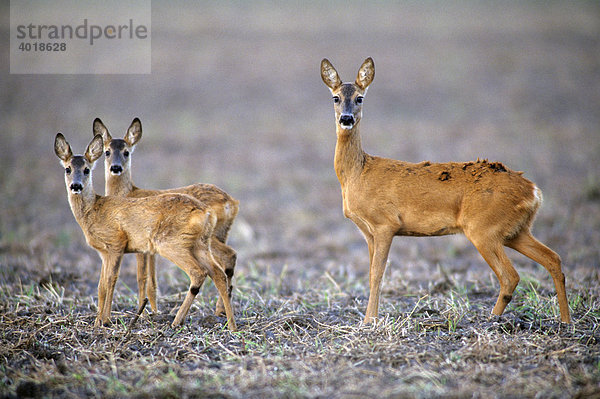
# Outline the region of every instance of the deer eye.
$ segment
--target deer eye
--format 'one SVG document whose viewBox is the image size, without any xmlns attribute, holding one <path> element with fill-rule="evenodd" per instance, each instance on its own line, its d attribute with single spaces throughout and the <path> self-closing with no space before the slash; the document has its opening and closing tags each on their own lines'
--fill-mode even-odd
<svg viewBox="0 0 600 399">
<path fill-rule="evenodd" d="M 358 104 L 362 104 L 363 102 L 363 98 L 362 96 L 358 96 L 355 101 L 357 105 Z"/>
<path fill-rule="evenodd" d="M 340 102 L 340 97 L 338 96 L 334 96 L 333 99 L 334 103 L 337 104 Z"/>
<path fill-rule="evenodd" d="M 123 154 L 124 154 L 125 157 L 128 157 L 129 155 L 129 151 L 127 150 L 125 150 Z"/>
<path fill-rule="evenodd" d="M 105 153 L 105 156 L 108 157 L 110 156 L 110 152 L 108 149 Z"/>
<path fill-rule="evenodd" d="M 66 169 L 65 167 L 65 172 L 68 176 L 71 172 L 71 167 L 67 167 Z"/>
<path fill-rule="evenodd" d="M 84 174 L 87 175 L 89 175 L 90 171 L 90 169 L 86 167 L 84 170 Z"/>
</svg>

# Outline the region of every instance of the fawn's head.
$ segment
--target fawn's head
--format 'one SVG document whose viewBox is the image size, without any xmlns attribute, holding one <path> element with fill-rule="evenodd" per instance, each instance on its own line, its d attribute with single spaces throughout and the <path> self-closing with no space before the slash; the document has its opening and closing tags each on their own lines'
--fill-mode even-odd
<svg viewBox="0 0 600 399">
<path fill-rule="evenodd" d="M 333 66 L 327 59 L 323 59 L 321 63 L 321 76 L 324 82 L 329 88 L 333 96 L 336 124 L 344 130 L 350 130 L 360 121 L 362 114 L 362 109 L 363 99 L 368 87 L 373 80 L 375 71 L 373 59 L 369 57 L 363 63 L 359 69 L 355 83 L 342 83 L 337 72 Z"/>
<path fill-rule="evenodd" d="M 101 157 L 103 151 L 102 136 L 96 135 L 89 144 L 84 155 L 73 155 L 70 145 L 62 134 L 58 133 L 55 139 L 54 150 L 65 170 L 65 181 L 68 192 L 75 195 L 80 194 L 86 189 L 91 187 L 91 180 L 92 170 L 97 160 Z"/>
<path fill-rule="evenodd" d="M 104 152 L 106 156 L 105 161 L 105 168 L 106 172 L 116 176 L 120 175 L 130 170 L 131 164 L 130 154 L 134 151 L 135 146 L 142 137 L 142 129 L 141 122 L 138 118 L 134 118 L 123 139 L 112 138 L 108 130 L 100 119 L 96 118 L 93 123 L 93 134 L 102 136 L 104 144 Z"/>
</svg>

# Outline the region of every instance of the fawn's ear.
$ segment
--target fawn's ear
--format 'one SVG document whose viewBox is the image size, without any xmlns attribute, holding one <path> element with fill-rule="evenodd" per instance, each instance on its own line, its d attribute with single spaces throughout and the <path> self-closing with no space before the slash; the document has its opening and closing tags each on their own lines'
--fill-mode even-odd
<svg viewBox="0 0 600 399">
<path fill-rule="evenodd" d="M 372 82 L 374 78 L 375 71 L 373 59 L 369 56 L 363 63 L 359 69 L 355 83 L 362 89 L 365 91 Z"/>
<path fill-rule="evenodd" d="M 124 140 L 129 146 L 135 146 L 142 136 L 142 128 L 141 121 L 136 116 L 133 120 L 125 135 Z"/>
<path fill-rule="evenodd" d="M 321 76 L 324 83 L 329 87 L 332 92 L 338 88 L 342 83 L 337 72 L 331 63 L 326 59 L 321 60 Z"/>
<path fill-rule="evenodd" d="M 96 118 L 93 122 L 93 136 L 100 135 L 102 136 L 103 141 L 107 146 L 109 145 L 112 138 L 108 130 L 101 120 L 100 118 Z"/>
<path fill-rule="evenodd" d="M 68 161 L 73 155 L 71 148 L 69 144 L 62 133 L 57 133 L 54 144 L 54 149 L 55 153 L 60 160 L 64 163 Z"/>
<path fill-rule="evenodd" d="M 98 134 L 99 135 L 95 135 L 91 142 L 89 144 L 84 155 L 87 160 L 93 165 L 102 155 L 104 151 L 103 148 L 103 141 L 102 136 Z"/>
</svg>

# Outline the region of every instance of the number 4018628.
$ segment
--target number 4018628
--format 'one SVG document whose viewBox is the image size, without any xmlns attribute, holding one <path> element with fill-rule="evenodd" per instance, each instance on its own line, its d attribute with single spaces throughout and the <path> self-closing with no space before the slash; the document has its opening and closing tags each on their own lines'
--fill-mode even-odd
<svg viewBox="0 0 600 399">
<path fill-rule="evenodd" d="M 18 49 L 22 51 L 37 51 L 41 52 L 48 51 L 66 51 L 67 46 L 65 42 L 60 43 L 56 43 L 34 42 L 33 43 L 27 42 L 23 42 L 19 45 Z"/>
</svg>

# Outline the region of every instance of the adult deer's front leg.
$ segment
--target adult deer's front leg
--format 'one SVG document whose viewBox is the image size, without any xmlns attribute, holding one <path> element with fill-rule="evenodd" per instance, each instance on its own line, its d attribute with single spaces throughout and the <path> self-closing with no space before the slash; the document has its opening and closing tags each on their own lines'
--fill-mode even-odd
<svg viewBox="0 0 600 399">
<path fill-rule="evenodd" d="M 376 232 L 373 236 L 373 252 L 369 274 L 370 294 L 364 321 L 365 324 L 368 324 L 378 317 L 379 299 L 382 279 L 385 271 L 388 255 L 394 234 L 386 231 L 382 231 L 380 232 Z"/>
</svg>

